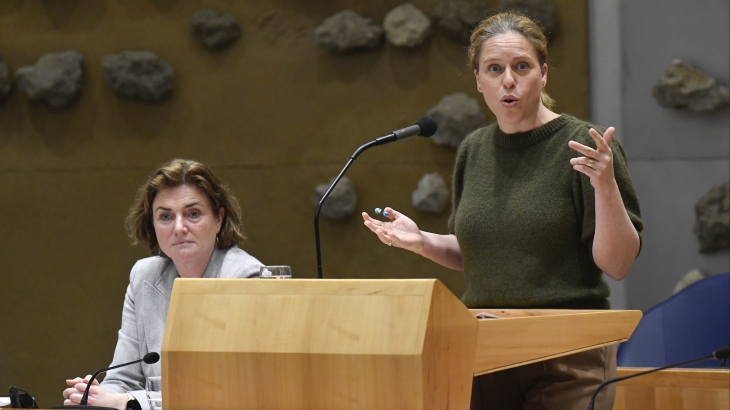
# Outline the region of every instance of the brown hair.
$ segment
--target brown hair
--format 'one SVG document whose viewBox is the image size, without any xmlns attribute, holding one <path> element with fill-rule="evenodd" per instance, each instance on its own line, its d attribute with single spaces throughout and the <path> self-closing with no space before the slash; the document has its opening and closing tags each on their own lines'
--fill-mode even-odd
<svg viewBox="0 0 730 410">
<path fill-rule="evenodd" d="M 512 32 L 520 34 L 530 41 L 534 48 L 537 55 L 541 70 L 548 60 L 547 39 L 539 27 L 534 21 L 527 17 L 513 12 L 505 12 L 491 16 L 479 23 L 472 33 L 468 50 L 468 56 L 472 70 L 479 71 L 479 59 L 482 46 L 488 39 L 500 34 L 512 33 Z M 544 89 L 541 92 L 541 100 L 543 105 L 549 109 L 553 107 L 555 102 Z"/>
<path fill-rule="evenodd" d="M 160 250 L 153 224 L 153 215 L 152 205 L 157 193 L 164 189 L 177 187 L 186 184 L 195 187 L 209 198 L 213 211 L 217 214 L 220 208 L 224 208 L 224 215 L 221 227 L 217 239 L 217 248 L 222 249 L 227 249 L 238 244 L 241 240 L 245 239 L 241 218 L 241 211 L 237 199 L 233 196 L 225 185 L 221 183 L 208 166 L 198 161 L 181 159 L 172 159 L 161 166 L 149 176 L 146 182 L 140 187 L 134 204 L 127 215 L 125 223 L 128 233 L 135 244 L 141 243 L 147 246 L 151 254 L 159 254 Z"/>
</svg>

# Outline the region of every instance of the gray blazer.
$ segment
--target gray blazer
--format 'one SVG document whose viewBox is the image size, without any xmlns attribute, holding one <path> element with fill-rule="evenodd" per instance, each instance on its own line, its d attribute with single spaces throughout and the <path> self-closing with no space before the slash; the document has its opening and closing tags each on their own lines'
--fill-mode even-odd
<svg viewBox="0 0 730 410">
<path fill-rule="evenodd" d="M 161 348 L 169 304 L 174 280 L 180 277 L 170 258 L 150 257 L 138 261 L 132 269 L 124 302 L 121 327 L 118 333 L 118 340 L 111 366 L 140 359 L 150 352 L 161 352 Z M 151 365 L 140 363 L 109 371 L 101 385 L 105 390 L 115 393 L 123 393 L 128 392 L 134 395 L 144 410 L 148 408 L 148 402 L 144 392 L 146 377 L 161 376 L 161 364 L 158 362 Z M 207 278 L 245 278 L 258 277 L 262 263 L 239 248 L 235 246 L 227 250 L 215 249 L 202 277 Z"/>
</svg>

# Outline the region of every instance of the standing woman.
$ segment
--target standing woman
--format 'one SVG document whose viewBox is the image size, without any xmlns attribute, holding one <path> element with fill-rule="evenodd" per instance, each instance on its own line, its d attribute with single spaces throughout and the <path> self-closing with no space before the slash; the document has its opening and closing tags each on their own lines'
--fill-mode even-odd
<svg viewBox="0 0 730 410">
<path fill-rule="evenodd" d="M 132 269 L 123 307 L 122 322 L 114 357 L 111 366 L 140 359 L 150 352 L 160 352 L 173 284 L 176 278 L 246 278 L 258 276 L 262 264 L 237 246 L 244 239 L 240 208 L 236 199 L 205 164 L 193 160 L 173 159 L 156 170 L 140 188 L 137 199 L 126 219 L 127 229 L 134 242 L 144 244 L 154 256 L 137 261 Z M 149 364 L 136 364 L 109 371 L 101 385 L 96 380 L 90 390 L 88 404 L 121 409 L 148 409 L 148 403 L 145 394 L 145 382 L 148 377 L 161 376 L 161 363 Z M 66 380 L 69 387 L 63 391 L 64 405 L 79 404 L 91 376 Z"/>
<path fill-rule="evenodd" d="M 450 235 L 441 235 L 420 231 L 413 220 L 387 207 L 389 221 L 381 222 L 364 213 L 365 224 L 385 244 L 410 250 L 449 268 L 464 271 L 466 287 L 462 300 L 468 308 L 607 309 L 609 290 L 602 278 L 602 271 L 617 281 L 625 278 L 640 250 L 642 225 L 638 200 L 633 187 L 623 149 L 614 136 L 614 128 L 602 129 L 568 115 L 551 112 L 553 101 L 544 91 L 547 81 L 547 40 L 537 25 L 527 17 L 510 13 L 501 13 L 482 21 L 472 34 L 468 53 L 478 89 L 498 121 L 473 133 L 459 146 L 453 177 L 453 210 L 449 221 Z M 616 348 L 611 346 L 485 375 L 475 378 L 471 409 L 585 409 L 594 391 L 602 382 L 616 375 Z M 595 409 L 612 409 L 616 388 L 600 394 Z"/>
</svg>

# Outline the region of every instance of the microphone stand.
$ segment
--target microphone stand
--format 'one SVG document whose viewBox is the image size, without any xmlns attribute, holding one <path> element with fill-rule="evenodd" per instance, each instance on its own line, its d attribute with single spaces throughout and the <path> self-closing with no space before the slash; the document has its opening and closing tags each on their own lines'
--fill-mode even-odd
<svg viewBox="0 0 730 410">
<path fill-rule="evenodd" d="M 114 408 L 99 406 L 87 405 L 88 396 L 94 381 L 99 374 L 110 370 L 145 361 L 143 362 L 150 364 L 157 362 L 159 359 L 159 354 L 155 353 L 148 353 L 144 358 L 126 363 L 97 370 L 92 376 L 89 381 L 79 404 L 77 405 L 63 405 L 51 406 L 51 409 L 65 409 L 69 410 L 73 409 L 92 410 L 117 410 Z"/>
<path fill-rule="evenodd" d="M 603 383 L 597 388 L 592 397 L 587 410 L 594 410 L 594 406 L 595 400 L 599 392 L 606 386 L 610 384 L 615 383 L 636 377 L 675 367 L 679 367 L 685 365 L 715 358 L 722 362 L 726 359 L 728 347 L 724 347 L 716 351 L 709 355 L 678 363 L 672 364 L 658 368 L 610 380 Z"/>
<path fill-rule="evenodd" d="M 319 226 L 319 216 L 321 208 L 331 192 L 353 162 L 362 152 L 372 147 L 385 144 L 391 142 L 396 141 L 397 136 L 394 132 L 385 136 L 376 139 L 360 146 L 350 157 L 348 161 L 337 177 L 336 177 L 319 202 L 315 214 L 315 233 L 317 257 L 318 278 L 323 279 L 322 269 L 321 254 Z"/>
</svg>

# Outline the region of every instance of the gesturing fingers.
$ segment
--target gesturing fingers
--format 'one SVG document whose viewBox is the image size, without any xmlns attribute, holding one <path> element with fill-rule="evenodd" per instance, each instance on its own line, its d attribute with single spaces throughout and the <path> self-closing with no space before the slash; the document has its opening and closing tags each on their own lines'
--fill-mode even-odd
<svg viewBox="0 0 730 410">
<path fill-rule="evenodd" d="M 592 170 L 602 169 L 602 164 L 597 160 L 593 158 L 587 157 L 578 157 L 576 158 L 571 158 L 570 162 L 574 169 L 579 170 L 586 172 L 591 170 L 585 168 L 589 168 Z"/>
<path fill-rule="evenodd" d="M 605 132 L 602 137 L 595 129 L 591 128 L 589 131 L 589 133 L 596 143 L 597 149 L 600 152 L 611 152 L 610 147 L 613 136 L 615 132 L 615 127 L 609 127 Z"/>
<path fill-rule="evenodd" d="M 397 218 L 398 214 L 399 213 L 390 207 L 386 207 L 384 210 L 383 215 L 389 219 L 391 221 L 393 221 Z"/>
<path fill-rule="evenodd" d="M 569 147 L 588 157 L 592 158 L 596 158 L 601 154 L 596 150 L 587 146 L 571 140 L 569 143 Z"/>
<path fill-rule="evenodd" d="M 369 222 L 373 225 L 377 225 L 375 226 L 382 224 L 382 222 L 369 216 L 369 214 L 365 212 L 362 212 L 362 216 L 367 226 L 367 222 Z"/>
</svg>

